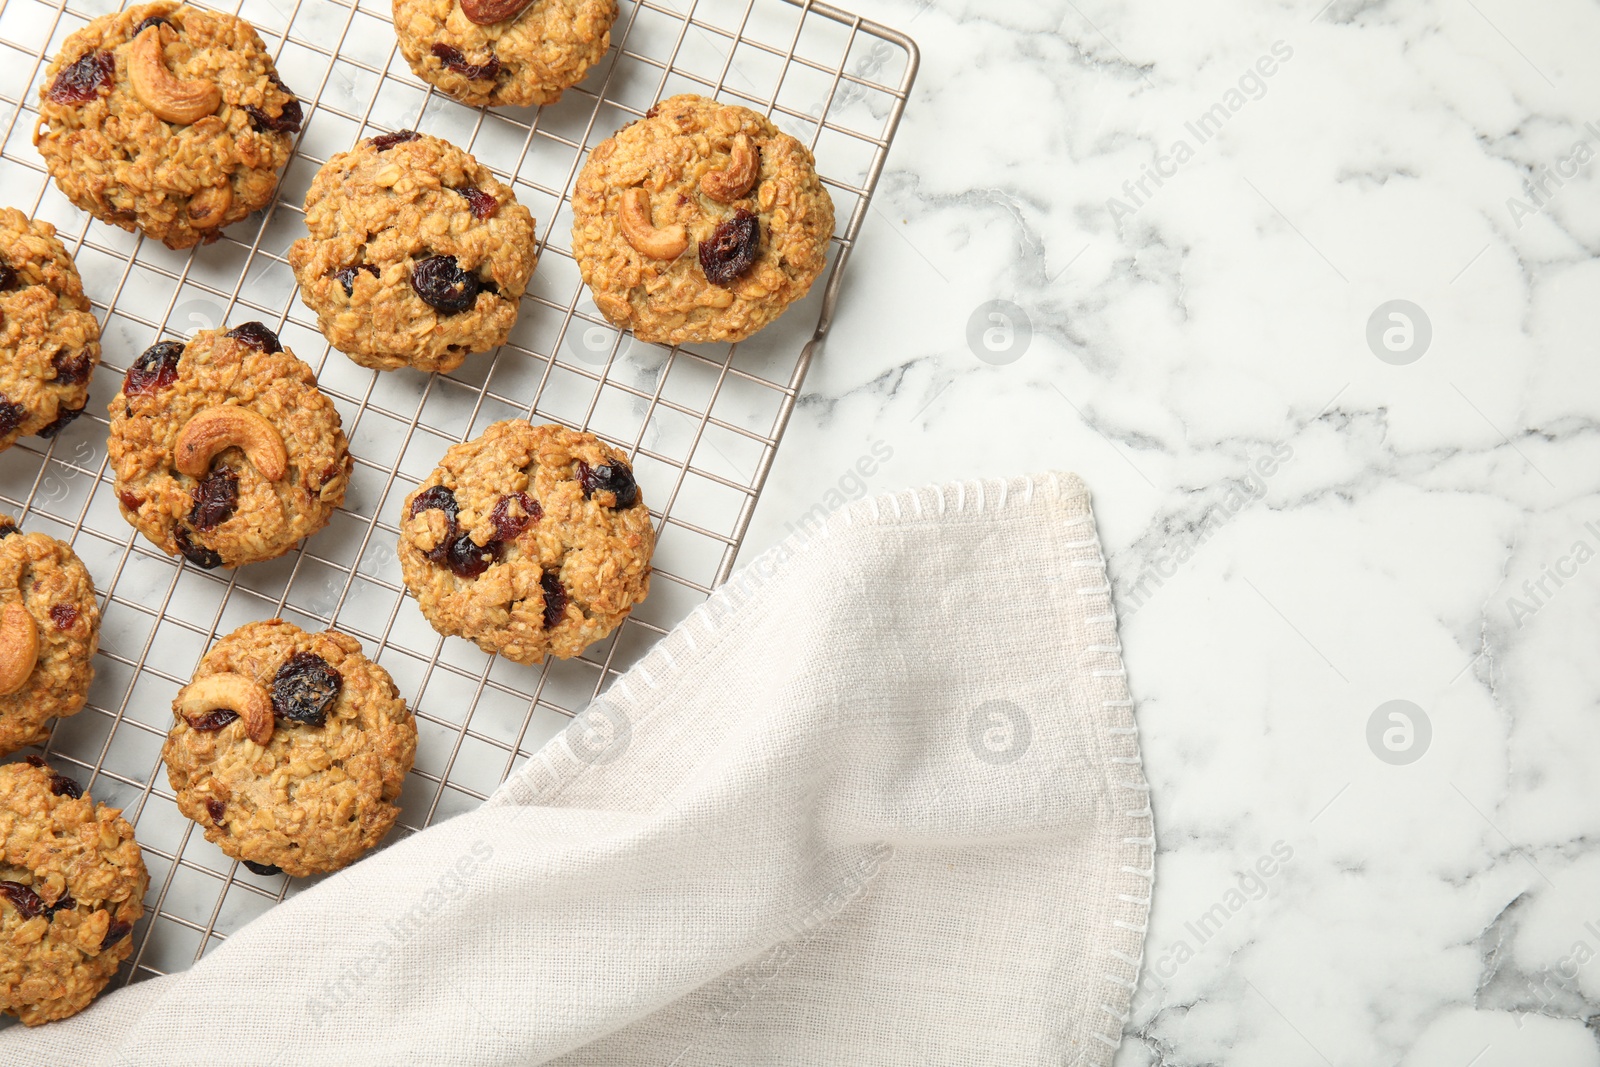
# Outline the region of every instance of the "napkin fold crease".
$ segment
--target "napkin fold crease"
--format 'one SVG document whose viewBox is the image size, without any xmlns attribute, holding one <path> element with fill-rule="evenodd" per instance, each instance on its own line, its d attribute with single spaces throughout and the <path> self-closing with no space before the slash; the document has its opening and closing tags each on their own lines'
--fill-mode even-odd
<svg viewBox="0 0 1600 1067">
<path fill-rule="evenodd" d="M 529 1065 L 632 1067 L 790 1065 L 1106 1065 L 1119 1043 L 1138 975 L 1153 877 L 1154 831 L 1107 576 L 1087 492 L 1074 475 L 1047 475 L 912 490 L 855 503 L 767 551 L 731 579 L 503 784 L 482 807 L 409 837 L 271 908 L 187 970 L 118 990 L 70 1021 L 0 1033 L 0 1063 L 36 1065 Z"/>
</svg>

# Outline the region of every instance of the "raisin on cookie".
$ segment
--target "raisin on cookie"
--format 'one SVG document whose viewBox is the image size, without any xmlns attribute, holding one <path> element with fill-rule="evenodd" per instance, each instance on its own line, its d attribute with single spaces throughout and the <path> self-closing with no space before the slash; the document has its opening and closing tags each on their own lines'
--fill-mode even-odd
<svg viewBox="0 0 1600 1067">
<path fill-rule="evenodd" d="M 415 74 L 450 96 L 472 106 L 526 106 L 554 103 L 566 88 L 576 85 L 609 49 L 610 31 L 619 11 L 615 0 L 393 0 L 393 22 L 402 52 Z"/>
<path fill-rule="evenodd" d="M 343 499 L 353 465 L 337 409 L 317 388 L 314 373 L 259 322 L 249 322 L 228 331 L 201 330 L 189 342 L 165 341 L 153 345 L 135 360 L 110 406 L 109 460 L 115 474 L 115 489 L 122 515 L 161 550 L 205 568 L 230 567 L 275 558 L 324 526 Z"/>
<path fill-rule="evenodd" d="M 592 435 L 553 425 L 534 426 L 522 419 L 492 423 L 481 436 L 449 449 L 436 470 L 403 504 L 399 554 L 404 579 L 431 625 L 441 634 L 467 637 L 484 650 L 523 663 L 538 663 L 547 655 L 568 659 L 611 632 L 648 593 L 654 535 L 650 516 L 625 458 Z"/>
<path fill-rule="evenodd" d="M 0 449 L 8 448 L 22 435 L 53 436 L 80 414 L 87 400 L 89 379 L 100 358 L 99 330 L 74 262 L 50 223 L 30 219 L 14 208 L 0 208 Z"/>
<path fill-rule="evenodd" d="M 388 832 L 400 812 L 396 803 L 415 756 L 416 724 L 389 673 L 364 656 L 357 639 L 333 630 L 311 633 L 280 619 L 247 624 L 220 640 L 202 659 L 191 682 L 174 701 L 174 722 L 162 752 L 181 813 L 203 828 L 206 838 L 256 872 L 306 876 L 343 868 L 376 845 Z"/>
<path fill-rule="evenodd" d="M 448 371 L 460 365 L 469 353 L 489 350 L 505 342 L 517 319 L 519 303 L 536 263 L 534 220 L 508 187 L 466 152 L 439 138 L 405 131 L 364 140 L 353 150 L 333 156 L 316 174 L 305 201 L 308 236 L 295 241 L 287 254 L 305 305 L 317 314 L 319 326 L 332 345 L 363 366 L 385 370 L 408 366 L 426 371 Z"/>
<path fill-rule="evenodd" d="M 77 1014 L 99 994 L 132 951 L 132 928 L 143 914 L 143 898 L 150 882 L 132 829 L 117 809 L 95 803 L 73 779 L 55 773 L 36 755 L 25 762 L 0 765 L 0 945 L 0 1009 L 31 1027 Z"/>
<path fill-rule="evenodd" d="M 238 17 L 163 0 L 97 18 L 68 37 L 45 73 L 33 139 L 63 195 L 101 221 L 144 233 L 176 250 L 216 240 L 222 229 L 269 204 L 303 118 L 300 102 L 280 81 L 271 58 L 252 25 Z"/>
<path fill-rule="evenodd" d="M 90 574 L 69 545 L 42 533 L 22 533 L 11 517 L 0 515 L 0 756 L 47 740 L 50 718 L 70 716 L 83 708 L 93 676 L 92 659 L 97 649 L 100 615 Z"/>
<path fill-rule="evenodd" d="M 743 340 L 777 318 L 790 303 L 803 297 L 823 269 L 834 220 L 832 200 L 818 177 L 811 151 L 756 112 L 686 93 L 666 99 L 591 151 L 574 191 L 572 250 L 597 307 L 613 324 L 630 329 L 640 340 L 672 344 Z"/>
</svg>

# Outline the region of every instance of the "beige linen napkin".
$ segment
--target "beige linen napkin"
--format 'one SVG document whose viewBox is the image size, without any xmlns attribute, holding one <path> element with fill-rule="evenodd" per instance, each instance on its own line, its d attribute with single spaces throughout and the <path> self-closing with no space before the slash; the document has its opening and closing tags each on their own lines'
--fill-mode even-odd
<svg viewBox="0 0 1600 1067">
<path fill-rule="evenodd" d="M 1119 1042 L 1141 956 L 1152 877 L 1153 830 L 1106 575 L 1085 487 L 1070 475 L 927 488 L 859 502 L 756 559 L 508 781 L 484 807 L 401 841 L 271 910 L 186 972 L 117 991 L 69 1022 L 0 1034 L 0 1063 L 38 1065 L 563 1065 L 567 1067 L 954 1064 L 1107 1064 Z"/>
</svg>

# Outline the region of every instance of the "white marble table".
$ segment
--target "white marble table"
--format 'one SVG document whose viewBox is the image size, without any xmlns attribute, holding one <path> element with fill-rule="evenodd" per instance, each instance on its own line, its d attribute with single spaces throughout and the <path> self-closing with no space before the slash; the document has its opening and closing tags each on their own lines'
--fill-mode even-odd
<svg viewBox="0 0 1600 1067">
<path fill-rule="evenodd" d="M 1118 1064 L 1571 1065 L 1600 1063 L 1588 1019 L 1600 1011 L 1600 562 L 1600 162 L 1600 7 L 1591 0 L 1450 0 L 1157 3 L 1151 0 L 978 4 L 957 0 L 851 0 L 860 13 L 913 33 L 923 48 L 923 71 L 856 258 L 831 341 L 810 377 L 749 536 L 747 560 L 816 504 L 917 483 L 1054 468 L 1077 470 L 1094 490 L 1154 796 L 1160 854 L 1145 977 Z M 995 299 L 1014 306 L 1012 327 L 983 318 Z"/>
</svg>

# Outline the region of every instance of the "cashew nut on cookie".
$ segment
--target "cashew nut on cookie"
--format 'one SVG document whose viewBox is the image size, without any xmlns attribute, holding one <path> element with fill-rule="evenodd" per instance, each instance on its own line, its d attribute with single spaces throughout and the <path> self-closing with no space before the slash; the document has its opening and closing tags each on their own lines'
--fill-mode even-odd
<svg viewBox="0 0 1600 1067">
<path fill-rule="evenodd" d="M 174 703 L 174 710 L 193 727 L 201 716 L 222 708 L 235 712 L 243 723 L 244 732 L 252 742 L 265 746 L 274 733 L 274 721 L 270 699 L 265 689 L 247 676 L 231 673 L 220 673 L 197 679 L 180 691 Z"/>
<path fill-rule="evenodd" d="M 269 421 L 256 412 L 234 405 L 223 405 L 204 409 L 188 421 L 179 433 L 174 447 L 176 468 L 179 472 L 194 478 L 204 478 L 215 455 L 231 447 L 239 447 L 264 478 L 272 482 L 282 479 L 287 471 L 287 456 L 282 437 Z"/>
<path fill-rule="evenodd" d="M 735 139 L 731 148 L 730 161 L 726 168 L 708 172 L 701 178 L 700 189 L 706 196 L 719 203 L 730 204 L 746 195 L 755 183 L 759 172 L 759 153 L 749 136 L 741 133 Z"/>
<path fill-rule="evenodd" d="M 0 613 L 0 695 L 10 695 L 21 689 L 31 675 L 37 662 L 39 644 L 36 622 L 21 602 L 12 601 Z"/>
<path fill-rule="evenodd" d="M 649 192 L 642 187 L 633 187 L 622 193 L 620 223 L 621 229 L 629 244 L 642 255 L 656 259 L 671 260 L 682 254 L 688 246 L 687 228 L 680 224 L 658 229 L 653 224 Z"/>
<path fill-rule="evenodd" d="M 215 82 L 206 79 L 180 80 L 166 67 L 162 49 L 161 26 L 153 25 L 140 32 L 133 42 L 129 52 L 129 79 L 134 96 L 154 114 L 165 121 L 180 124 L 190 124 L 217 111 L 223 99 Z"/>
</svg>

